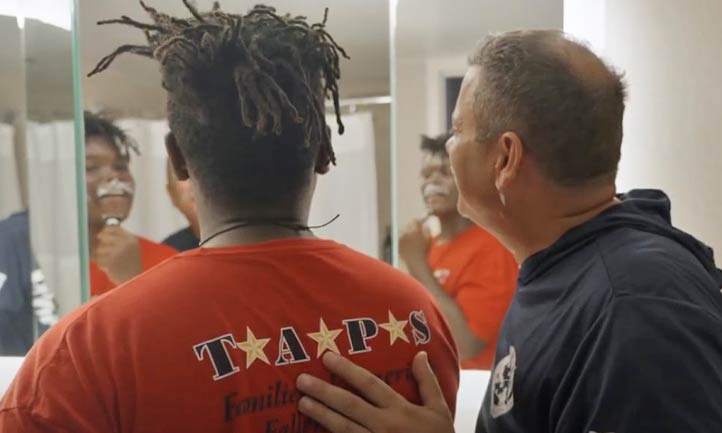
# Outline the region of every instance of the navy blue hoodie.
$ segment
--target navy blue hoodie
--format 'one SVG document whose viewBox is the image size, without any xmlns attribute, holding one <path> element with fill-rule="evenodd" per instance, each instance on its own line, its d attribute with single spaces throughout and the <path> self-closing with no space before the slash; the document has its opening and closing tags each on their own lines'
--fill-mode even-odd
<svg viewBox="0 0 722 433">
<path fill-rule="evenodd" d="M 31 347 L 35 339 L 57 320 L 56 307 L 53 294 L 45 283 L 44 277 L 32 255 L 29 234 L 29 216 L 27 210 L 12 215 L 6 219 L 0 221 L 0 356 L 24 356 Z"/>
<path fill-rule="evenodd" d="M 641 190 L 620 196 L 621 202 L 588 222 L 569 231 L 551 246 L 527 259 L 521 267 L 517 292 L 500 331 L 495 366 L 477 427 L 477 432 L 504 433 L 722 433 L 722 274 L 715 266 L 712 249 L 671 225 L 669 199 L 661 191 Z"/>
</svg>

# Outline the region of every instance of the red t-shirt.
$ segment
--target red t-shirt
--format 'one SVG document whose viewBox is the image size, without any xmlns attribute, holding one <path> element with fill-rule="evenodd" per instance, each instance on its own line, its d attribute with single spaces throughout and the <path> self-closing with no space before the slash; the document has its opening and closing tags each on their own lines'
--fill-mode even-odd
<svg viewBox="0 0 722 433">
<path fill-rule="evenodd" d="M 477 369 L 490 369 L 493 364 L 498 334 L 503 319 L 509 307 L 515 290 L 518 271 L 518 266 L 512 255 L 489 233 L 477 226 L 473 226 L 457 237 L 441 244 L 434 240 L 428 256 L 428 262 L 437 280 L 460 307 L 472 332 L 488 344 L 477 357 L 461 361 L 462 368 Z"/>
<path fill-rule="evenodd" d="M 429 293 L 415 281 L 384 264 L 331 241 L 312 239 L 289 239 L 228 248 L 194 250 L 180 254 L 70 314 L 38 340 L 0 406 L 0 425 L 8 432 L 66 431 L 75 433 L 118 432 L 312 432 L 325 430 L 297 412 L 298 393 L 294 383 L 299 373 L 308 372 L 330 380 L 318 357 L 326 350 L 334 350 L 373 371 L 411 401 L 419 400 L 409 366 L 419 350 L 427 351 L 450 407 L 454 409 L 458 382 L 458 360 L 450 332 Z"/>
<path fill-rule="evenodd" d="M 165 260 L 179 253 L 178 251 L 166 245 L 157 243 L 138 236 L 139 241 L 142 267 L 144 272 L 161 263 Z M 116 284 L 111 281 L 106 273 L 98 267 L 95 263 L 91 261 L 89 267 L 91 296 L 96 296 L 107 292 L 116 287 Z"/>
</svg>

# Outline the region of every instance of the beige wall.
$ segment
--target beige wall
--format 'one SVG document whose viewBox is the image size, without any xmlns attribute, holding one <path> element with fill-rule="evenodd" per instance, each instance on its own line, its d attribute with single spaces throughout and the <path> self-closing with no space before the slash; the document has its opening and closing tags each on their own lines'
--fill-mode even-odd
<svg viewBox="0 0 722 433">
<path fill-rule="evenodd" d="M 580 37 L 592 41 L 592 46 L 613 64 L 625 72 L 629 87 L 621 165 L 617 183 L 620 190 L 643 187 L 661 188 L 672 198 L 672 211 L 674 224 L 698 237 L 718 251 L 722 251 L 722 201 L 719 189 L 722 184 L 722 88 L 719 78 L 722 60 L 718 53 L 722 34 L 719 19 L 722 15 L 722 2 L 697 0 L 681 3 L 675 0 L 591 0 L 595 5 L 591 8 L 588 0 L 566 0 L 565 28 L 572 30 Z M 590 13 L 595 10 L 603 13 Z"/>
<path fill-rule="evenodd" d="M 402 228 L 406 222 L 413 218 L 423 216 L 424 206 L 420 196 L 419 188 L 420 158 L 419 146 L 421 134 L 428 133 L 427 128 L 426 94 L 427 96 L 425 65 L 423 58 L 398 59 L 397 65 L 398 77 L 397 81 L 396 130 L 397 157 L 396 162 L 398 195 L 397 201 L 398 222 Z"/>
<path fill-rule="evenodd" d="M 379 223 L 379 236 L 380 248 L 383 248 L 383 243 L 386 237 L 387 233 L 390 233 L 392 222 L 391 181 L 391 161 L 390 152 L 391 146 L 390 113 L 390 105 L 385 104 L 383 105 L 375 105 L 367 107 L 372 114 L 373 118 L 375 141 L 376 147 L 375 151 L 377 175 L 377 192 Z"/>
<path fill-rule="evenodd" d="M 417 56 L 398 59 L 397 65 L 399 76 L 397 83 L 397 140 L 398 200 L 399 222 L 402 228 L 410 219 L 422 217 L 426 211 L 421 197 L 420 188 L 421 153 L 419 149 L 421 134 L 433 135 L 442 133 L 446 129 L 445 120 L 445 103 L 444 82 L 445 76 L 462 76 L 466 68 L 466 56 L 463 52 L 454 55 L 423 57 Z"/>
</svg>

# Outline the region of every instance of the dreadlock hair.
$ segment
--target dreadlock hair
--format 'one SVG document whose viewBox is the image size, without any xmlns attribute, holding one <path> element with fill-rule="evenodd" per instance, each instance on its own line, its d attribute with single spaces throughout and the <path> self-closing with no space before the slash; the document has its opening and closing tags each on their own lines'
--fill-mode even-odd
<svg viewBox="0 0 722 433">
<path fill-rule="evenodd" d="M 92 137 L 101 137 L 112 143 L 123 157 L 130 158 L 131 151 L 137 155 L 140 153 L 135 142 L 121 129 L 109 119 L 99 114 L 93 113 L 89 111 L 84 111 L 84 119 L 85 139 Z"/>
<path fill-rule="evenodd" d="M 446 142 L 451 138 L 452 134 L 447 132 L 436 136 L 432 137 L 426 135 L 422 135 L 421 142 L 421 150 L 435 156 L 448 157 L 448 152 L 446 148 Z"/>
<path fill-rule="evenodd" d="M 306 187 L 314 168 L 322 174 L 336 160 L 331 144 L 331 132 L 325 121 L 325 97 L 330 96 L 333 100 L 339 133 L 343 133 L 343 124 L 340 117 L 338 80 L 340 55 L 348 58 L 345 52 L 326 31 L 327 8 L 322 23 L 309 24 L 304 16 L 279 15 L 273 7 L 257 5 L 244 15 L 224 13 L 216 1 L 211 11 L 201 13 L 187 0 L 182 1 L 192 16 L 184 19 L 169 16 L 147 5 L 141 0 L 140 4 L 152 20 L 151 24 L 142 23 L 125 16 L 97 24 L 125 24 L 144 31 L 148 45 L 123 45 L 101 60 L 89 76 L 105 70 L 119 54 L 128 53 L 154 58 L 160 63 L 163 86 L 168 93 L 167 114 L 171 130 L 192 172 L 207 195 L 234 204 L 274 204 L 280 197 L 290 196 Z"/>
</svg>

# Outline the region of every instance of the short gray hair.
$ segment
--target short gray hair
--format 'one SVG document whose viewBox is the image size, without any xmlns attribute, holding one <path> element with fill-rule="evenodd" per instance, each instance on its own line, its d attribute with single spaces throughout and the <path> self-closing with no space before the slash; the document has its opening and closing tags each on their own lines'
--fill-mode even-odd
<svg viewBox="0 0 722 433">
<path fill-rule="evenodd" d="M 601 60 L 585 45 L 556 30 L 513 31 L 490 36 L 480 44 L 470 58 L 470 65 L 482 67 L 482 82 L 477 90 L 475 109 L 482 131 L 480 139 L 486 141 L 496 138 L 505 131 L 514 131 L 522 138 L 526 149 L 540 166 L 546 176 L 563 186 L 580 186 L 599 179 L 614 179 L 620 159 L 626 91 L 623 76 Z"/>
</svg>

